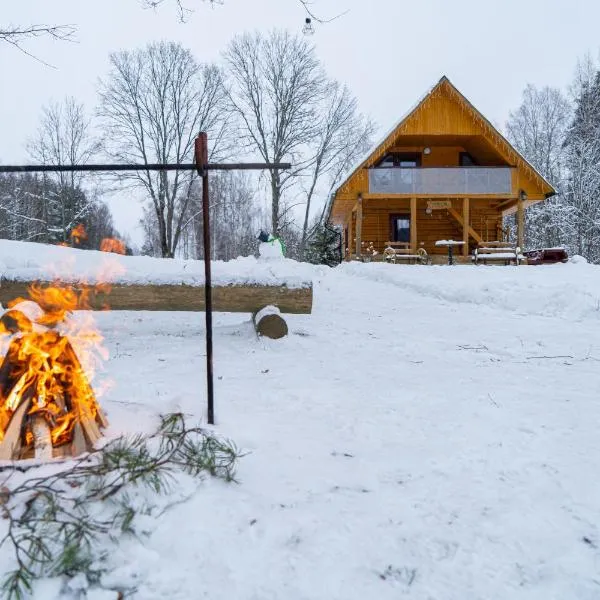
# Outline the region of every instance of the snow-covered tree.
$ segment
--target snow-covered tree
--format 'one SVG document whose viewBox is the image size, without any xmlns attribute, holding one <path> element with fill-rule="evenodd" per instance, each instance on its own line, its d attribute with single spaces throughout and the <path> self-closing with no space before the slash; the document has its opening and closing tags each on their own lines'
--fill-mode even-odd
<svg viewBox="0 0 600 600">
<path fill-rule="evenodd" d="M 597 68 L 593 70 L 589 69 L 589 63 L 582 63 L 578 67 L 574 88 L 575 92 L 575 106 L 574 117 L 568 132 L 565 144 L 567 155 L 568 176 L 565 186 L 565 195 L 570 211 L 571 238 L 570 245 L 572 251 L 581 254 L 591 261 L 600 263 L 600 72 Z"/>
<path fill-rule="evenodd" d="M 545 87 L 541 89 L 528 85 L 523 93 L 522 102 L 518 109 L 511 112 L 506 127 L 508 138 L 518 151 L 559 191 L 559 195 L 544 202 L 533 205 L 527 209 L 525 238 L 529 247 L 550 247 L 568 242 L 568 221 L 569 211 L 565 205 L 565 197 L 560 192 L 564 182 L 566 155 L 564 145 L 568 129 L 571 112 L 569 101 L 561 91 L 555 88 Z"/>
</svg>

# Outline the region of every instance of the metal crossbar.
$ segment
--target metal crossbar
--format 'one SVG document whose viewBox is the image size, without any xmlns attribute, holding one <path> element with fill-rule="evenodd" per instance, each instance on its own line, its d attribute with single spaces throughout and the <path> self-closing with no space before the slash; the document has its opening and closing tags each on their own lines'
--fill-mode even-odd
<svg viewBox="0 0 600 600">
<path fill-rule="evenodd" d="M 95 172 L 148 171 L 197 171 L 199 167 L 194 163 L 188 164 L 180 163 L 150 163 L 148 164 L 93 164 L 71 165 L 0 165 L 0 173 L 69 172 Z M 286 170 L 291 168 L 291 163 L 208 163 L 203 165 L 203 169 L 208 171 L 251 170 Z"/>
</svg>

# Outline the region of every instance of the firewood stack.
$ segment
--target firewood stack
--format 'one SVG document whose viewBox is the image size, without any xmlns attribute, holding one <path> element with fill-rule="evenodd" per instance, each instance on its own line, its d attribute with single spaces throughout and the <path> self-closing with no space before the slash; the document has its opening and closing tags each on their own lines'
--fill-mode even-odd
<svg viewBox="0 0 600 600">
<path fill-rule="evenodd" d="M 92 388 L 68 337 L 53 328 L 57 323 L 46 315 L 34 322 L 19 310 L 9 310 L 0 319 L 0 333 L 10 337 L 8 349 L 0 367 L 0 460 L 15 460 L 33 458 L 48 460 L 57 457 L 76 456 L 90 450 L 101 437 L 100 430 L 108 425 L 97 402 Z"/>
</svg>

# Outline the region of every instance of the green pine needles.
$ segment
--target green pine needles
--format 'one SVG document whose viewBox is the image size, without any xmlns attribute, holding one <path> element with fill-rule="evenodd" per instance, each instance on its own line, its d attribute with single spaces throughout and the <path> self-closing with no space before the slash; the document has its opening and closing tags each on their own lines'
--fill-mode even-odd
<svg viewBox="0 0 600 600">
<path fill-rule="evenodd" d="M 10 600 L 21 600 L 30 597 L 34 580 L 38 578 L 62 576 L 70 578 L 83 574 L 90 585 L 98 584 L 103 573 L 103 552 L 100 548 L 126 534 L 134 533 L 135 519 L 139 509 L 130 495 L 143 488 L 157 494 L 164 494 L 171 489 L 177 476 L 183 473 L 195 478 L 208 475 L 230 482 L 234 481 L 237 462 L 242 455 L 232 443 L 198 427 L 188 427 L 181 412 L 161 417 L 160 425 L 154 434 L 116 438 L 101 449 L 62 465 L 53 474 L 27 478 L 10 487 L 11 480 L 19 474 L 15 470 L 0 490 L 0 517 L 8 521 L 8 530 L 0 542 L 0 548 L 10 545 L 16 568 L 5 575 L 0 594 Z"/>
</svg>

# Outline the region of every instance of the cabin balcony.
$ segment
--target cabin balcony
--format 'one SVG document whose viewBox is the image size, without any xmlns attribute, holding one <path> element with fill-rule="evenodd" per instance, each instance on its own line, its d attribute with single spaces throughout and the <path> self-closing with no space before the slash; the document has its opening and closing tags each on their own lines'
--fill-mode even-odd
<svg viewBox="0 0 600 600">
<path fill-rule="evenodd" d="M 470 166 L 466 167 L 379 167 L 368 169 L 369 195 L 437 196 L 501 196 L 505 197 L 516 194 L 517 184 L 516 179 L 517 173 L 515 168 L 502 166 L 496 167 Z"/>
</svg>

